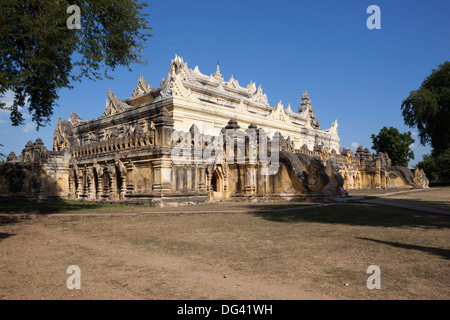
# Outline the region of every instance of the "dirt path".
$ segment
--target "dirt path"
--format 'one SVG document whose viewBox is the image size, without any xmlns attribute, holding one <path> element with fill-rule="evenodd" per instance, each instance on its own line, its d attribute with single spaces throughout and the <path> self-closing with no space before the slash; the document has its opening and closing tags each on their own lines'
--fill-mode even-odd
<svg viewBox="0 0 450 320">
<path fill-rule="evenodd" d="M 0 273 L 0 297 L 4 299 L 330 299 L 331 297 L 304 291 L 300 288 L 286 286 L 234 272 L 222 266 L 213 267 L 206 263 L 200 264 L 189 259 L 139 247 L 122 244 L 110 239 L 96 241 L 90 235 L 72 231 L 67 228 L 49 228 L 40 223 L 27 223 L 13 226 L 18 232 L 7 235 L 3 231 L 0 241 L 1 254 Z M 65 273 L 67 267 L 72 264 L 80 265 L 82 290 L 69 290 L 66 286 L 66 281 L 69 275 Z"/>
</svg>

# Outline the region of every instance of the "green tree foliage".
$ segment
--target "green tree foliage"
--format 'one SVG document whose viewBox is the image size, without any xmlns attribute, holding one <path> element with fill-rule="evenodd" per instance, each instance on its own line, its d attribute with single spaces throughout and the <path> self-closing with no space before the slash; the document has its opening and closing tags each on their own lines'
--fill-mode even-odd
<svg viewBox="0 0 450 320">
<path fill-rule="evenodd" d="M 438 156 L 446 152 L 450 149 L 450 62 L 446 61 L 436 69 L 432 71 L 431 75 L 426 78 L 419 89 L 411 92 L 408 98 L 404 100 L 401 107 L 405 123 L 411 127 L 417 127 L 419 134 L 420 140 L 423 145 L 430 143 L 433 149 L 433 156 Z"/>
<path fill-rule="evenodd" d="M 424 170 L 428 178 L 432 182 L 437 182 L 446 183 L 450 182 L 450 149 L 448 149 L 438 156 L 426 155 L 423 156 L 423 160 L 417 164 L 417 168 Z"/>
<path fill-rule="evenodd" d="M 10 89 L 14 94 L 13 105 L 9 108 L 12 124 L 17 126 L 25 122 L 20 109 L 27 105 L 33 121 L 37 124 L 38 129 L 50 121 L 58 97 L 58 90 L 62 88 L 72 88 L 71 81 L 79 81 L 85 77 L 92 79 L 110 78 L 110 72 L 119 66 L 129 66 L 133 63 L 145 63 L 142 59 L 145 41 L 152 35 L 147 32 L 151 30 L 141 9 L 148 5 L 136 0 L 0 0 L 0 98 Z M 66 11 L 71 4 L 80 7 L 81 29 L 68 29 L 66 21 L 72 15 Z M 6 109 L 6 104 L 0 102 L 0 107 Z"/>
<path fill-rule="evenodd" d="M 0 153 L 0 164 L 3 164 L 4 162 L 5 155 L 2 153 Z M 0 144 L 0 147 L 3 147 L 3 144 Z"/>
<path fill-rule="evenodd" d="M 416 166 L 418 169 L 422 169 L 425 173 L 430 182 L 435 182 L 439 181 L 439 175 L 438 175 L 436 162 L 434 158 L 430 155 L 427 154 L 423 155 L 423 160 L 419 162 Z"/>
<path fill-rule="evenodd" d="M 441 182 L 450 182 L 450 148 L 447 149 L 447 150 L 436 157 L 436 163 L 438 170 L 439 178 Z"/>
<path fill-rule="evenodd" d="M 388 154 L 391 160 L 391 164 L 394 166 L 403 166 L 407 167 L 410 159 L 414 159 L 414 153 L 410 150 L 410 146 L 414 141 L 411 132 L 404 133 L 400 133 L 397 128 L 392 127 L 388 128 L 384 126 L 377 135 L 373 134 L 371 135 L 373 146 L 371 148 L 377 152 L 383 152 Z"/>
</svg>

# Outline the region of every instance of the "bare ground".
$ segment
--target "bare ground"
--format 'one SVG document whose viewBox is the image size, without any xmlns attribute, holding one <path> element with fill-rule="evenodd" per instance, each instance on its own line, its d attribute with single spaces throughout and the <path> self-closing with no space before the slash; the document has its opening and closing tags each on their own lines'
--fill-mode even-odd
<svg viewBox="0 0 450 320">
<path fill-rule="evenodd" d="M 3 299 L 294 299 L 329 299 L 325 294 L 314 294 L 298 288 L 253 276 L 241 274 L 224 265 L 217 266 L 198 258 L 193 260 L 187 242 L 182 256 L 156 250 L 155 245 L 141 246 L 136 238 L 130 243 L 111 236 L 101 237 L 87 234 L 85 230 L 74 230 L 74 221 L 54 221 L 35 221 L 13 226 L 13 234 L 1 233 L 2 243 L 2 256 L 0 293 Z M 66 280 L 69 275 L 65 273 L 66 268 L 73 264 L 79 265 L 82 271 L 82 290 L 67 290 Z M 170 250 L 177 243 L 167 243 L 166 249 Z M 122 217 L 110 222 L 116 223 L 120 227 Z M 97 219 L 91 219 L 90 224 L 103 223 Z M 167 221 L 158 227 L 163 228 Z"/>
<path fill-rule="evenodd" d="M 51 217 L 0 225 L 0 298 L 5 299 L 446 299 L 450 298 L 449 282 L 450 260 L 449 234 L 450 218 L 446 217 L 375 205 L 353 204 L 338 205 L 277 213 L 177 215 L 134 217 Z M 366 285 L 368 265 L 380 265 L 382 289 L 370 291 Z M 69 265 L 78 265 L 81 270 L 81 290 L 69 290 L 66 286 L 67 275 L 66 270 Z"/>
</svg>

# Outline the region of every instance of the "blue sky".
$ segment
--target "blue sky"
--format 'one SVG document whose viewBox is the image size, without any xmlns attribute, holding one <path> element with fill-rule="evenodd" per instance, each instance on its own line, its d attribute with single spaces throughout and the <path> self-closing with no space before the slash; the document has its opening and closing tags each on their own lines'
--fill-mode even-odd
<svg viewBox="0 0 450 320">
<path fill-rule="evenodd" d="M 119 68 L 112 73 L 114 80 L 91 81 L 86 79 L 81 83 L 75 83 L 72 90 L 64 89 L 59 92 L 60 96 L 51 124 L 37 132 L 28 115 L 25 126 L 11 127 L 8 113 L 0 111 L 1 152 L 7 154 L 12 150 L 18 155 L 28 141 L 41 137 L 48 149 L 52 149 L 53 130 L 59 117 L 68 119 L 72 109 L 83 119 L 97 118 L 103 113 L 109 87 L 121 100 L 130 97 L 141 72 L 153 87 L 159 87 L 161 79 L 166 77 L 171 60 L 177 54 L 185 59 L 191 69 L 197 65 L 203 74 L 213 74 L 218 60 L 226 81 L 233 75 L 243 87 L 252 81 L 261 85 L 272 106 L 281 100 L 286 108 L 289 102 L 293 110 L 297 110 L 303 90 L 307 90 L 323 129 L 329 128 L 334 120 L 338 118 L 341 147 L 354 149 L 358 145 L 371 148 L 370 134 L 378 132 L 384 126 L 393 126 L 404 132 L 409 130 L 416 134 L 415 129 L 404 125 L 400 106 L 411 90 L 417 89 L 434 68 L 450 58 L 450 0 L 399 0 L 383 1 L 379 0 L 261 1 L 232 0 L 222 1 L 175 1 L 159 0 L 148 2 L 148 19 L 154 35 L 148 42 L 146 48 L 148 65 L 131 65 L 132 73 L 126 68 Z M 370 16 L 365 10 L 373 4 L 381 8 L 381 30 L 369 30 L 365 23 Z M 421 146 L 415 135 L 416 142 L 412 147 L 416 159 L 409 163 L 413 165 L 422 159 L 422 153 L 430 153 L 430 148 Z"/>
</svg>

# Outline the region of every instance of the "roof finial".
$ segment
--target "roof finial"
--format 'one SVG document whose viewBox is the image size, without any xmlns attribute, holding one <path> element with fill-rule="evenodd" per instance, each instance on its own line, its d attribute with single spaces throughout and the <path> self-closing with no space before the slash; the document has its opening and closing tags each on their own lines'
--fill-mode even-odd
<svg viewBox="0 0 450 320">
<path fill-rule="evenodd" d="M 220 65 L 219 60 L 218 60 L 215 74 L 219 74 L 220 76 Z"/>
<path fill-rule="evenodd" d="M 214 73 L 214 78 L 218 80 L 223 80 L 223 78 L 220 72 L 220 64 L 218 59 L 215 75 Z"/>
<path fill-rule="evenodd" d="M 304 107 L 311 104 L 310 98 L 306 90 L 304 90 L 303 95 L 302 95 L 300 103 L 302 107 Z"/>
<path fill-rule="evenodd" d="M 308 94 L 306 90 L 305 89 L 302 96 L 302 100 L 309 100 L 310 99 Z"/>
</svg>

